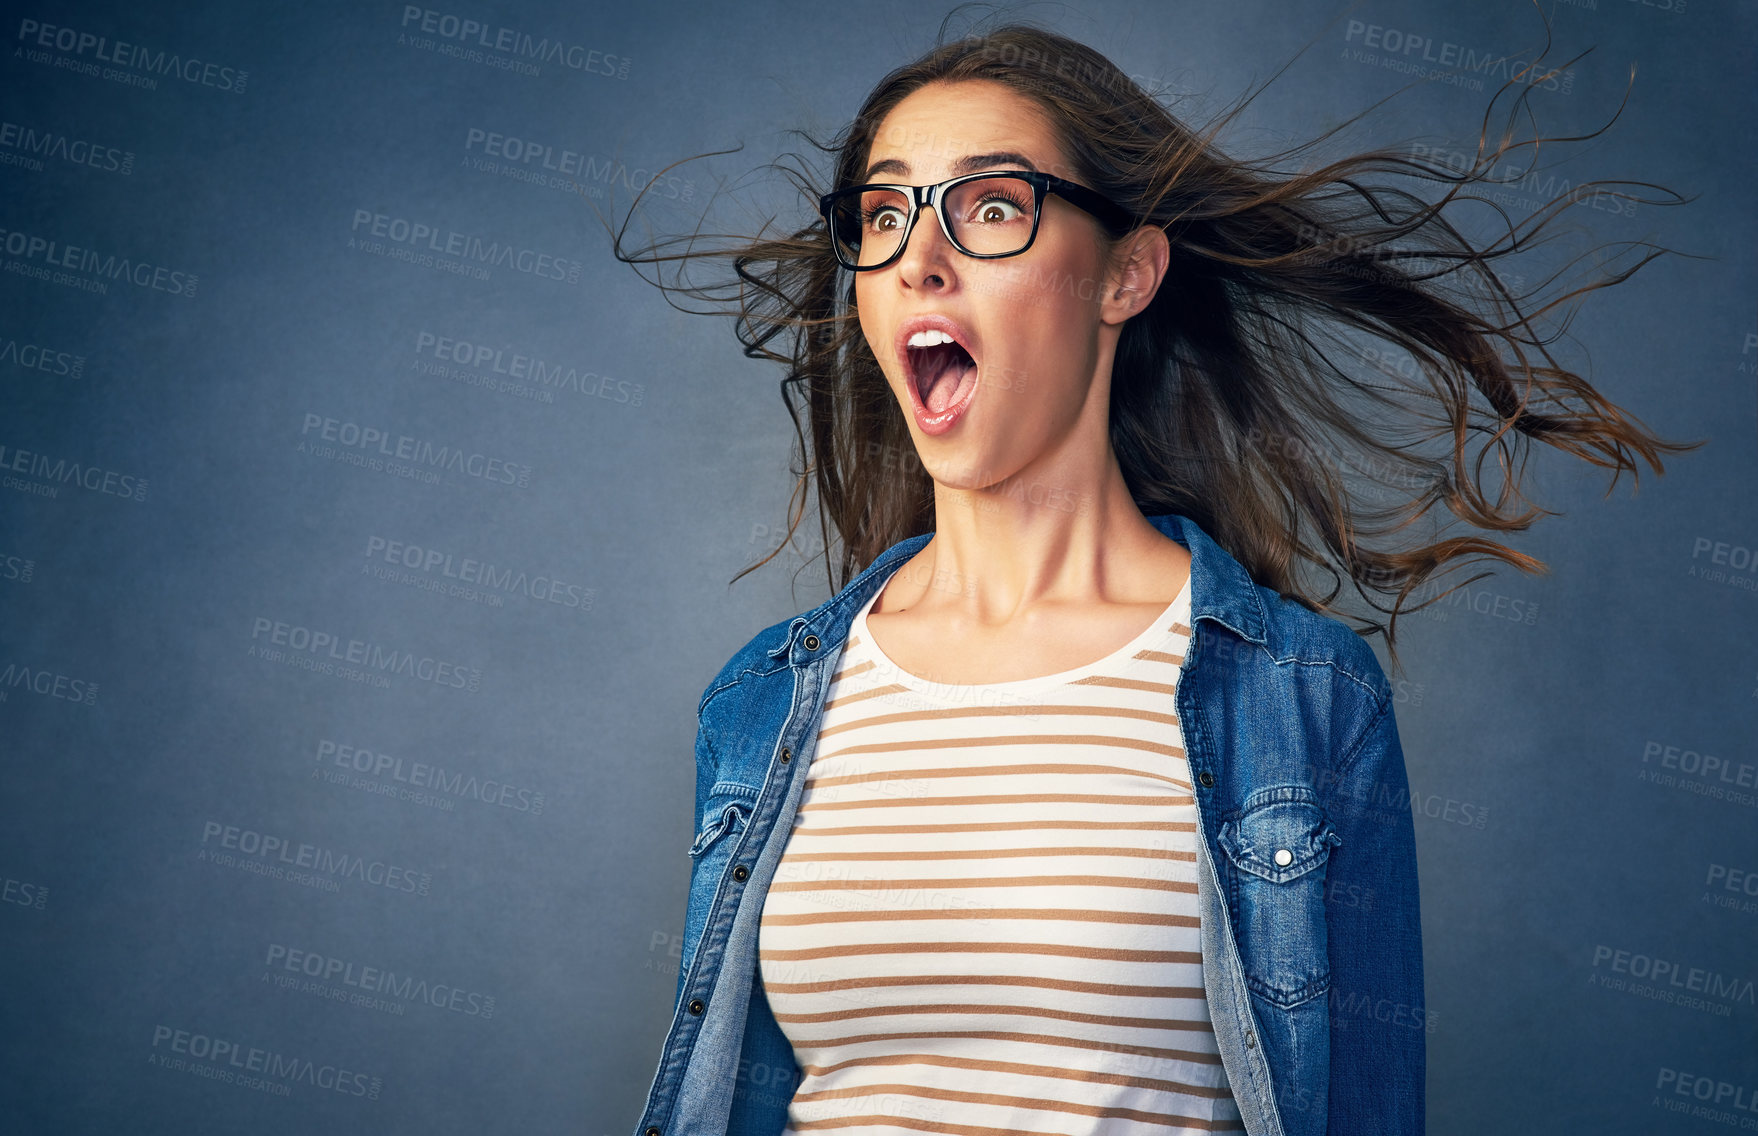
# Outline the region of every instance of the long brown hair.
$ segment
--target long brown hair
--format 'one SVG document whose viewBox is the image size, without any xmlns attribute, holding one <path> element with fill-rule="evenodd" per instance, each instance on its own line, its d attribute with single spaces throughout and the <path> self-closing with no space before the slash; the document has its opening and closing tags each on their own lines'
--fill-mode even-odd
<svg viewBox="0 0 1758 1136">
<path fill-rule="evenodd" d="M 821 185 L 804 160 L 775 164 L 805 197 L 813 221 L 786 234 L 708 241 L 698 232 L 628 252 L 616 233 L 615 256 L 633 265 L 729 262 L 734 275 L 711 283 L 651 281 L 731 313 L 745 354 L 784 365 L 781 393 L 798 437 L 797 483 L 782 544 L 739 577 L 790 546 L 814 490 L 830 587 L 836 591 L 894 542 L 933 529 L 933 482 L 915 455 L 905 417 L 858 325 L 852 280 L 844 291 L 815 198 L 858 181 L 883 118 L 910 93 L 930 83 L 985 80 L 1001 83 L 1043 107 L 1073 165 L 1065 175 L 1102 192 L 1171 236 L 1171 263 L 1154 301 L 1124 326 L 1114 360 L 1109 439 L 1135 503 L 1146 516 L 1176 511 L 1194 520 L 1263 584 L 1317 611 L 1348 615 L 1333 604 L 1346 576 L 1388 624 L 1365 618 L 1356 631 L 1384 634 L 1396 666 L 1395 618 L 1448 595 L 1405 606 L 1421 583 L 1455 559 L 1497 559 L 1530 573 L 1548 571 L 1542 561 L 1481 536 L 1456 536 L 1403 547 L 1389 538 L 1424 519 L 1437 504 L 1480 530 L 1524 531 L 1543 510 L 1520 492 L 1526 449 L 1533 438 L 1639 482 L 1638 455 L 1661 474 L 1660 453 L 1699 447 L 1663 441 L 1551 355 L 1572 303 L 1586 293 L 1623 280 L 1667 249 L 1644 241 L 1607 245 L 1597 278 L 1555 296 L 1557 275 L 1523 292 L 1491 263 L 1529 248 L 1568 207 L 1590 194 L 1655 205 L 1686 200 L 1650 183 L 1595 181 L 1570 187 L 1518 223 L 1481 191 L 1519 150 L 1578 139 L 1515 138 L 1533 89 L 1553 73 L 1534 63 L 1491 96 L 1475 153 L 1464 160 L 1384 147 L 1292 170 L 1284 169 L 1369 112 L 1265 160 L 1243 161 L 1222 154 L 1214 139 L 1256 96 L 1251 94 L 1196 133 L 1098 51 L 1047 29 L 1012 24 L 949 41 L 884 77 L 840 135 L 812 145 L 835 158 L 830 185 Z M 1497 209 L 1506 229 L 1495 241 L 1470 241 L 1445 214 L 1467 200 Z M 1446 186 L 1432 201 L 1386 177 Z M 1489 128 L 1498 102 L 1518 87 L 1495 140 Z M 1502 480 L 1492 491 L 1479 482 L 1492 452 Z M 1421 443 L 1446 438 L 1445 455 L 1424 454 Z M 1331 575 L 1328 592 L 1312 583 L 1314 572 Z"/>
</svg>

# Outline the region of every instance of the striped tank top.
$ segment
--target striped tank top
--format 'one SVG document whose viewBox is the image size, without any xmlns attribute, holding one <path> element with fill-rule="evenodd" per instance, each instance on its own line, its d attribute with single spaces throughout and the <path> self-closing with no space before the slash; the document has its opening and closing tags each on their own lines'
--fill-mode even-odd
<svg viewBox="0 0 1758 1136">
<path fill-rule="evenodd" d="M 901 670 L 879 650 L 867 628 L 868 601 L 854 620 L 827 699 L 799 811 L 763 905 L 758 966 L 766 998 L 804 1073 L 788 1107 L 786 1133 L 891 1136 L 907 1131 L 982 1136 L 1245 1132 L 1213 1038 L 1203 982 L 1195 868 L 1195 806 L 1173 697 L 1190 632 L 1188 582 L 1173 603 L 1136 639 L 1093 665 L 1027 680 L 979 685 L 931 683 Z"/>
</svg>

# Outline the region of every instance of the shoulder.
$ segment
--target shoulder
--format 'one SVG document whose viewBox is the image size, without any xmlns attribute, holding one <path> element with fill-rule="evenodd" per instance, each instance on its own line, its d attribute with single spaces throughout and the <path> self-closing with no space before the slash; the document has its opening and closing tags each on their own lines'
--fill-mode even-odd
<svg viewBox="0 0 1758 1136">
<path fill-rule="evenodd" d="M 718 696 L 736 687 L 748 676 L 771 674 L 788 666 L 785 657 L 778 657 L 777 652 L 788 642 L 791 626 L 800 616 L 794 616 L 777 622 L 758 632 L 727 661 L 705 688 L 698 706 L 699 714 Z"/>
<path fill-rule="evenodd" d="M 742 785 L 752 792 L 762 785 L 772 754 L 795 707 L 797 668 L 790 665 L 787 648 L 805 619 L 798 616 L 774 624 L 757 633 L 727 661 L 704 691 L 698 707 L 698 757 L 712 767 L 714 784 Z"/>
<path fill-rule="evenodd" d="M 892 545 L 834 595 L 819 606 L 777 622 L 758 632 L 726 662 L 704 691 L 698 710 L 700 715 L 712 701 L 736 701 L 729 693 L 756 689 L 769 696 L 780 684 L 773 682 L 750 683 L 751 678 L 765 678 L 789 669 L 788 650 L 796 634 L 807 625 L 833 646 L 841 644 L 854 610 L 870 596 L 900 561 L 914 554 L 930 540 L 932 534 L 919 534 Z"/>
<path fill-rule="evenodd" d="M 1370 644 L 1356 631 L 1337 617 L 1316 611 L 1266 586 L 1256 585 L 1266 618 L 1265 649 L 1275 662 L 1312 670 L 1315 677 L 1323 674 L 1333 685 L 1364 699 L 1373 713 L 1391 702 L 1392 690 L 1381 663 Z"/>
<path fill-rule="evenodd" d="M 1393 690 L 1370 643 L 1345 622 L 1263 586 L 1256 586 L 1266 616 L 1260 658 L 1270 665 L 1244 669 L 1251 704 L 1287 707 L 1288 713 L 1266 715 L 1249 728 L 1283 732 L 1289 752 L 1305 753 L 1306 767 L 1323 797 L 1352 768 L 1377 729 L 1395 722 Z"/>
</svg>

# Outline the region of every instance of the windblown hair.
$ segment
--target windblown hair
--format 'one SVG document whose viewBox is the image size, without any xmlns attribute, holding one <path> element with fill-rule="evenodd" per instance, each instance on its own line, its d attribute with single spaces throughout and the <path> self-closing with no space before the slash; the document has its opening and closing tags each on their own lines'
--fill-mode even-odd
<svg viewBox="0 0 1758 1136">
<path fill-rule="evenodd" d="M 849 126 L 828 142 L 806 139 L 835 160 L 830 185 L 821 185 L 803 160 L 777 166 L 806 198 L 811 223 L 782 235 L 727 238 L 709 248 L 699 232 L 628 251 L 616 233 L 615 256 L 628 264 L 656 266 L 655 285 L 731 314 L 746 355 L 783 365 L 782 395 L 798 436 L 797 481 L 781 546 L 745 571 L 761 566 L 791 544 L 814 489 L 830 586 L 837 590 L 895 541 L 933 529 L 934 485 L 921 463 L 897 461 L 914 450 L 906 420 L 858 324 L 852 280 L 843 281 L 815 204 L 820 193 L 858 183 L 886 113 L 925 84 L 983 80 L 1003 84 L 1043 108 L 1073 166 L 1057 172 L 1096 189 L 1170 235 L 1171 262 L 1154 301 L 1124 326 L 1113 364 L 1109 439 L 1136 505 L 1147 515 L 1176 511 L 1194 520 L 1263 584 L 1317 611 L 1352 616 L 1334 605 L 1345 577 L 1390 624 L 1365 618 L 1356 631 L 1385 634 L 1395 664 L 1395 619 L 1453 591 L 1409 603 L 1422 583 L 1456 558 L 1497 559 L 1530 573 L 1548 571 L 1540 560 L 1480 536 L 1393 541 L 1438 506 L 1490 533 L 1525 530 L 1543 510 L 1520 492 L 1526 450 L 1534 439 L 1639 481 L 1637 455 L 1662 473 L 1660 453 L 1699 447 L 1663 441 L 1552 356 L 1580 295 L 1621 281 L 1668 249 L 1644 241 L 1602 246 L 1596 278 L 1545 301 L 1562 272 L 1521 292 L 1522 276 L 1497 274 L 1493 263 L 1528 249 L 1567 208 L 1593 194 L 1653 205 L 1687 200 L 1650 183 L 1597 181 L 1576 184 L 1518 222 L 1491 197 L 1518 151 L 1595 137 L 1515 139 L 1533 90 L 1555 74 L 1534 64 L 1491 96 L 1474 155 L 1436 156 L 1422 147 L 1384 148 L 1286 169 L 1363 115 L 1268 159 L 1245 161 L 1222 154 L 1215 140 L 1256 95 L 1243 99 L 1198 134 L 1099 52 L 1054 32 L 1012 24 L 941 44 L 881 79 Z M 1500 215 L 1494 241 L 1468 240 L 1450 216 L 1468 201 Z M 730 263 L 734 274 L 702 286 L 686 280 L 691 263 Z M 1490 139 L 1498 102 L 1516 87 L 1497 137 Z M 1491 452 L 1499 465 L 1499 485 L 1480 484 Z M 669 286 L 657 273 L 668 262 L 680 270 Z M 1426 197 L 1404 184 L 1444 186 Z M 1425 453 L 1424 443 L 1444 438 L 1443 453 Z M 1328 572 L 1328 592 L 1311 582 Z"/>
</svg>

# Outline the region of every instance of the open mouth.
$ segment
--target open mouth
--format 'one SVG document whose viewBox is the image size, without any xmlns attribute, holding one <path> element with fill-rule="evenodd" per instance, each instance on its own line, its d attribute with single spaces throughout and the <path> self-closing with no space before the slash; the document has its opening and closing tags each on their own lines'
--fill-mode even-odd
<svg viewBox="0 0 1758 1136">
<path fill-rule="evenodd" d="M 932 414 L 939 414 L 955 404 L 968 393 L 977 376 L 977 363 L 968 351 L 944 331 L 924 330 L 910 336 L 905 354 L 909 367 L 911 381 L 923 406 Z"/>
</svg>

